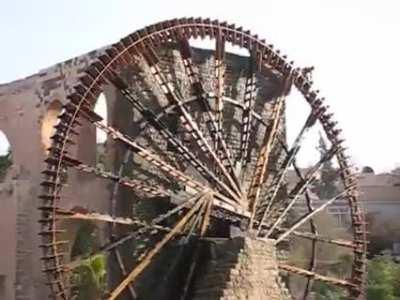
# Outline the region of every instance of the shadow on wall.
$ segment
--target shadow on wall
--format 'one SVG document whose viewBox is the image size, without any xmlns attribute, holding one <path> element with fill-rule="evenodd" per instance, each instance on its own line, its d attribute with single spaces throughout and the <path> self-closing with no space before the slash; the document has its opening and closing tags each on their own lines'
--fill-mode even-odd
<svg viewBox="0 0 400 300">
<path fill-rule="evenodd" d="M 62 105 L 60 101 L 56 100 L 54 100 L 48 107 L 47 111 L 42 120 L 41 133 L 41 140 L 43 148 L 47 155 L 48 149 L 51 145 L 51 137 L 54 133 L 55 131 L 54 127 L 57 123 L 58 119 L 57 118 L 60 113 L 62 109 Z"/>
</svg>

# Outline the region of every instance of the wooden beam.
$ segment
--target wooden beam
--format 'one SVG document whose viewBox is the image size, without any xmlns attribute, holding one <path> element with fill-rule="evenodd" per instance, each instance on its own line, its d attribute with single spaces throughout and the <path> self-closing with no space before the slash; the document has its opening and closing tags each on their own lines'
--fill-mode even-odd
<svg viewBox="0 0 400 300">
<path fill-rule="evenodd" d="M 127 285 L 135 280 L 152 261 L 152 260 L 160 251 L 180 230 L 188 221 L 198 210 L 202 204 L 204 200 L 204 195 L 188 212 L 172 229 L 169 233 L 167 233 L 161 241 L 156 244 L 152 250 L 150 250 L 144 258 L 129 274 L 110 294 L 107 299 L 109 300 L 113 300 L 117 298 L 127 286 Z"/>
<path fill-rule="evenodd" d="M 249 227 L 251 229 L 253 223 L 258 201 L 262 186 L 267 175 L 266 172 L 267 167 L 271 154 L 272 149 L 276 138 L 283 108 L 284 104 L 284 97 L 279 97 L 276 101 L 273 109 L 272 116 L 272 120 L 270 125 L 266 129 L 265 136 L 264 134 L 263 144 L 259 152 L 255 169 L 254 174 L 252 178 L 250 187 L 248 192 L 247 199 L 251 216 Z"/>
<path fill-rule="evenodd" d="M 345 288 L 353 288 L 357 287 L 357 285 L 351 282 L 344 280 L 332 277 L 321 275 L 314 272 L 293 266 L 292 266 L 285 264 L 279 264 L 278 266 L 280 270 L 290 272 L 290 273 L 302 276 L 309 278 L 313 278 L 315 280 L 331 284 L 337 286 Z"/>
</svg>

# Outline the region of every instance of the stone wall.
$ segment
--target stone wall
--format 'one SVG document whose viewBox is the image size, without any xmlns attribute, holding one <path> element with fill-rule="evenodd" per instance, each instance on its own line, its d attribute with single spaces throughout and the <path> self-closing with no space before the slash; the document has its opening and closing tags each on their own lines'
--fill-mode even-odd
<svg viewBox="0 0 400 300">
<path fill-rule="evenodd" d="M 41 269 L 41 251 L 39 247 L 40 241 L 38 236 L 39 228 L 39 212 L 37 208 L 40 204 L 38 197 L 42 178 L 41 172 L 44 166 L 43 162 L 46 154 L 46 146 L 51 135 L 48 128 L 55 124 L 48 124 L 57 120 L 53 116 L 61 111 L 55 111 L 54 107 L 61 109 L 61 104 L 66 103 L 66 95 L 70 92 L 78 77 L 94 56 L 96 51 L 64 62 L 43 70 L 29 77 L 6 84 L 0 84 L 0 129 L 6 136 L 10 145 L 13 164 L 0 186 L 0 230 L 1 234 L 0 241 L 0 275 L 4 280 L 3 284 L 5 299 L 46 299 L 48 292 Z M 85 148 L 85 143 L 79 146 Z"/>
<path fill-rule="evenodd" d="M 0 299 L 14 299 L 14 290 L 16 262 L 16 223 L 17 199 L 15 191 L 16 184 L 10 180 L 5 183 L 0 183 L 0 200 L 1 206 L 0 227 L 1 231 L 0 238 L 1 251 L 0 260 Z"/>
</svg>

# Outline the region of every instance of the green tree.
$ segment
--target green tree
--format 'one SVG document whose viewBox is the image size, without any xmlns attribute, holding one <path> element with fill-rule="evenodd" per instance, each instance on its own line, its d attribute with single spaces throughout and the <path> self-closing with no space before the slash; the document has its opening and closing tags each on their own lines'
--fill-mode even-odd
<svg viewBox="0 0 400 300">
<path fill-rule="evenodd" d="M 400 265 L 396 263 L 389 256 L 378 256 L 368 262 L 368 277 L 367 300 L 400 300 Z M 315 282 L 313 288 L 316 300 L 339 300 L 346 299 L 342 289 L 327 284 L 322 282 Z M 343 272 L 332 269 L 333 273 L 338 277 L 344 278 L 338 275 Z M 344 263 L 350 258 L 342 257 Z"/>
<path fill-rule="evenodd" d="M 315 291 L 315 299 L 318 300 L 342 300 L 346 299 L 342 289 L 328 284 L 323 282 L 315 282 L 313 288 L 314 293 Z"/>
<path fill-rule="evenodd" d="M 106 287 L 106 258 L 103 254 L 99 254 L 82 261 L 82 262 L 76 269 L 73 274 L 72 280 L 75 286 L 77 287 L 74 292 L 75 299 L 80 300 L 94 300 L 99 298 Z"/>
<path fill-rule="evenodd" d="M 7 171 L 12 164 L 12 155 L 10 149 L 7 152 L 7 154 L 0 156 L 0 180 L 1 182 L 4 178 L 7 172 Z"/>
<path fill-rule="evenodd" d="M 71 254 L 71 259 L 90 256 L 86 259 L 83 259 L 78 267 L 74 270 L 72 278 L 74 299 L 81 300 L 96 300 L 100 298 L 102 293 L 106 287 L 106 257 L 102 254 L 91 256 L 90 255 L 97 247 L 97 242 L 96 232 L 97 228 L 93 222 L 82 222 L 77 232 L 75 240 L 72 247 Z"/>
<path fill-rule="evenodd" d="M 400 281 L 399 277 L 400 273 L 400 265 L 395 263 L 390 257 L 382 256 L 370 260 L 369 264 L 367 298 L 369 300 L 398 300 L 400 296 Z"/>
<path fill-rule="evenodd" d="M 339 179 L 337 171 L 334 167 L 331 160 L 329 160 L 324 162 L 321 168 L 320 173 L 320 177 L 313 182 L 312 191 L 317 194 L 320 199 L 328 199 L 333 197 L 337 194 L 338 190 L 338 179 Z M 325 139 L 320 132 L 319 144 L 317 148 L 320 154 L 320 159 L 324 159 L 329 150 Z"/>
</svg>

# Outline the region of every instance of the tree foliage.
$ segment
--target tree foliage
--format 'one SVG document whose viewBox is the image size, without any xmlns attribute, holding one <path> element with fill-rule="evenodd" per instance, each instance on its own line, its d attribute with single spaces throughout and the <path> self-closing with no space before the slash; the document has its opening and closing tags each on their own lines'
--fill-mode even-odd
<svg viewBox="0 0 400 300">
<path fill-rule="evenodd" d="M 0 180 L 1 182 L 4 178 L 7 172 L 7 171 L 12 164 L 12 155 L 10 150 L 8 150 L 7 154 L 0 156 Z"/>
<path fill-rule="evenodd" d="M 369 261 L 368 266 L 368 277 L 367 300 L 400 300 L 400 265 L 394 262 L 390 257 L 380 256 Z M 343 293 L 343 290 L 320 282 L 315 282 L 313 289 L 315 293 L 315 300 L 322 300 L 328 299 L 332 300 L 339 300 L 346 299 Z"/>
<path fill-rule="evenodd" d="M 73 293 L 76 300 L 93 300 L 98 299 L 106 287 L 106 257 L 102 254 L 91 256 L 90 255 L 97 248 L 96 227 L 92 222 L 82 222 L 77 232 L 76 237 L 71 252 L 71 258 L 90 256 L 87 259 L 83 259 L 78 267 L 74 270 L 72 278 L 74 288 Z"/>
<path fill-rule="evenodd" d="M 396 300 L 400 299 L 400 265 L 395 263 L 390 257 L 383 256 L 372 259 L 369 263 L 368 281 L 367 300 Z"/>
<path fill-rule="evenodd" d="M 342 289 L 333 286 L 323 282 L 315 282 L 313 288 L 314 293 L 315 291 L 315 299 L 318 300 L 345 300 L 346 298 Z"/>
<path fill-rule="evenodd" d="M 372 256 L 380 255 L 385 250 L 391 249 L 394 242 L 398 241 L 400 237 L 400 221 L 395 218 L 390 218 L 382 222 L 377 219 L 377 213 L 366 213 L 367 226 L 368 232 L 371 232 L 370 237 L 370 242 L 368 248 L 369 255 Z"/>
<path fill-rule="evenodd" d="M 85 300 L 98 299 L 106 287 L 106 259 L 105 255 L 99 254 L 82 261 L 82 262 L 73 273 L 72 282 L 78 287 L 75 292 L 76 300 Z"/>
<path fill-rule="evenodd" d="M 312 191 L 317 194 L 320 199 L 328 199 L 333 197 L 337 194 L 338 190 L 337 183 L 338 185 L 338 176 L 337 171 L 334 167 L 331 160 L 329 160 L 324 162 L 321 168 L 320 173 L 320 177 L 313 182 Z M 317 148 L 320 154 L 320 159 L 323 159 L 329 151 L 328 146 L 323 136 L 320 133 L 319 144 Z"/>
</svg>

